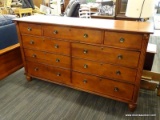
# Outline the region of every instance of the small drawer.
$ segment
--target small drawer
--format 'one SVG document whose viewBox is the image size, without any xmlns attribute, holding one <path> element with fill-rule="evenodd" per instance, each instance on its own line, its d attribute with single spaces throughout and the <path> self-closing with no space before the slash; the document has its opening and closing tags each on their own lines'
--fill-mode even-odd
<svg viewBox="0 0 160 120">
<path fill-rule="evenodd" d="M 86 42 L 95 43 L 102 43 L 103 36 L 103 32 L 99 30 L 89 29 L 84 29 L 76 28 L 61 26 L 62 27 L 58 26 L 43 26 L 44 34 L 44 36 L 57 38 L 60 39 L 64 39 L 78 41 Z"/>
<path fill-rule="evenodd" d="M 72 43 L 71 45 L 72 51 L 72 55 L 73 57 L 84 58 L 90 60 L 97 61 L 105 63 L 110 63 L 124 66 L 133 68 L 137 68 L 140 54 L 140 52 L 128 50 L 125 50 L 119 49 L 100 46 L 96 46 L 83 44 L 77 43 Z"/>
<path fill-rule="evenodd" d="M 72 69 L 75 71 L 79 71 L 79 72 L 91 74 L 101 76 L 112 79 L 122 80 L 123 81 L 127 81 L 133 83 L 135 82 L 136 75 L 137 73 L 137 69 L 133 69 L 125 67 L 112 65 L 111 64 L 107 64 L 95 62 L 87 60 L 80 59 L 74 58 L 72 60 Z"/>
<path fill-rule="evenodd" d="M 41 25 L 28 23 L 19 23 L 19 27 L 21 34 L 31 34 L 29 35 L 33 34 L 31 35 L 37 35 L 41 36 L 42 34 L 42 30 Z"/>
<path fill-rule="evenodd" d="M 20 36 L 22 37 L 21 41 L 22 40 L 23 47 L 26 48 L 36 49 L 40 50 L 44 48 L 42 48 L 43 44 L 43 39 L 44 41 L 43 37 L 36 37 L 25 35 Z"/>
<path fill-rule="evenodd" d="M 72 39 L 85 42 L 94 43 L 102 43 L 103 39 L 103 32 L 99 30 L 88 29 L 84 29 L 72 28 L 72 31 L 71 32 L 73 36 Z"/>
<path fill-rule="evenodd" d="M 75 86 L 79 88 L 93 92 L 98 93 L 105 95 L 107 95 L 113 97 L 127 100 L 131 100 L 133 95 L 134 86 L 130 84 L 123 83 L 114 81 L 108 79 L 104 79 L 97 77 L 89 75 L 79 73 L 75 72 L 72 72 L 72 82 L 74 85 Z"/>
<path fill-rule="evenodd" d="M 106 31 L 105 33 L 104 44 L 111 46 L 113 46 L 125 48 L 137 49 L 141 49 L 142 43 L 142 35 L 138 34 L 123 33 L 117 32 L 112 32 Z"/>
<path fill-rule="evenodd" d="M 62 83 L 70 83 L 70 71 L 68 70 L 63 69 L 49 66 L 46 65 L 33 62 L 27 61 L 27 71 L 29 74 L 30 75 L 37 77 L 39 77 L 43 79 L 43 78 L 46 79 L 53 81 L 59 82 Z"/>
<path fill-rule="evenodd" d="M 70 54 L 70 43 L 68 42 L 61 41 L 53 39 L 49 39 L 41 37 L 36 37 L 24 35 L 22 35 L 22 40 L 24 48 L 28 48 L 35 49 L 43 51 L 53 52 L 57 54 L 71 55 Z"/>
<path fill-rule="evenodd" d="M 24 49 L 24 52 L 26 60 L 30 61 L 34 61 L 37 62 L 49 64 L 54 66 L 66 68 L 70 68 L 70 57 L 62 55 L 53 54 L 46 52 L 39 51 L 35 50 Z"/>
</svg>

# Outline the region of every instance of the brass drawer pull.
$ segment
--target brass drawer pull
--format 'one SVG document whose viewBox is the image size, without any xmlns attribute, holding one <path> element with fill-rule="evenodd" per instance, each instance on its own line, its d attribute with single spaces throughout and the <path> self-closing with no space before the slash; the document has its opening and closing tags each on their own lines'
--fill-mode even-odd
<svg viewBox="0 0 160 120">
<path fill-rule="evenodd" d="M 58 31 L 56 30 L 55 29 L 53 33 L 55 34 L 58 34 Z"/>
<path fill-rule="evenodd" d="M 28 31 L 32 31 L 32 28 L 30 27 L 28 27 Z"/>
<path fill-rule="evenodd" d="M 56 44 L 55 43 L 54 48 L 59 48 L 59 46 L 60 45 Z"/>
<path fill-rule="evenodd" d="M 61 76 L 61 73 L 57 73 L 57 76 Z"/>
<path fill-rule="evenodd" d="M 89 67 L 88 66 L 87 64 L 84 64 L 84 67 L 85 69 Z"/>
<path fill-rule="evenodd" d="M 34 44 L 34 41 L 32 40 L 30 40 L 30 44 Z"/>
<path fill-rule="evenodd" d="M 60 62 L 60 58 L 59 60 L 57 57 L 56 62 Z"/>
<path fill-rule="evenodd" d="M 114 90 L 116 92 L 120 91 L 119 90 L 119 88 L 115 87 Z"/>
<path fill-rule="evenodd" d="M 37 71 L 38 71 L 38 70 L 37 66 L 34 70 Z"/>
<path fill-rule="evenodd" d="M 88 82 L 85 78 L 83 81 L 84 85 L 85 84 Z"/>
<path fill-rule="evenodd" d="M 120 75 L 122 73 L 120 71 L 116 71 L 116 75 Z"/>
<path fill-rule="evenodd" d="M 84 36 L 84 38 L 88 38 L 88 34 L 84 34 L 83 38 Z"/>
<path fill-rule="evenodd" d="M 87 54 L 88 52 L 87 48 L 86 50 L 85 48 L 83 51 L 84 54 Z"/>
<path fill-rule="evenodd" d="M 36 54 L 33 54 L 32 57 L 35 58 L 37 57 Z"/>
<path fill-rule="evenodd" d="M 126 40 L 124 38 L 120 38 L 119 41 L 121 43 L 122 43 Z"/>
<path fill-rule="evenodd" d="M 120 60 L 123 59 L 123 55 L 119 55 L 116 57 Z"/>
</svg>

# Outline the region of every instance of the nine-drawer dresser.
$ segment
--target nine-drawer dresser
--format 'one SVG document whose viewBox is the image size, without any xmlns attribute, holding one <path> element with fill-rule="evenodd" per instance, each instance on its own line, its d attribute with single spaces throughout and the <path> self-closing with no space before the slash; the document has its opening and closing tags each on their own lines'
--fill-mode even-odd
<svg viewBox="0 0 160 120">
<path fill-rule="evenodd" d="M 128 103 L 130 111 L 134 111 L 136 107 L 138 95 L 139 91 L 142 72 L 149 36 L 153 31 L 153 27 L 152 23 L 144 22 L 123 21 L 96 19 L 66 18 L 68 17 L 42 16 L 30 16 L 27 17 L 15 19 L 19 36 L 19 40 L 21 45 L 21 51 L 23 58 L 27 80 L 31 80 L 31 78 L 37 78 L 62 85 L 64 85 L 76 89 L 81 90 L 123 102 Z"/>
</svg>

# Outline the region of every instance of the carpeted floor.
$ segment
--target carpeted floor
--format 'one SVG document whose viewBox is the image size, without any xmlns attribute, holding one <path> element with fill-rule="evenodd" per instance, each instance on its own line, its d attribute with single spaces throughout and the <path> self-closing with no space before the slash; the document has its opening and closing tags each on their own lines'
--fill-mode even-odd
<svg viewBox="0 0 160 120">
<path fill-rule="evenodd" d="M 138 102 L 138 106 L 135 112 L 132 113 L 128 111 L 128 104 L 120 102 L 109 99 L 84 92 L 65 87 L 54 84 L 36 79 L 30 82 L 27 82 L 24 73 L 24 69 L 20 69 L 20 70 L 14 73 L 6 78 L 0 82 L 0 120 L 160 120 L 160 97 L 158 97 L 154 91 L 140 90 Z M 134 116 L 126 116 L 131 114 Z"/>
</svg>

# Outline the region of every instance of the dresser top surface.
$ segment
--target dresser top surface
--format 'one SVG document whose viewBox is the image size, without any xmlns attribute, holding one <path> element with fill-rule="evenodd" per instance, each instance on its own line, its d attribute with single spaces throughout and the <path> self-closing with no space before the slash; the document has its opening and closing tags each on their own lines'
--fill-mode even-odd
<svg viewBox="0 0 160 120">
<path fill-rule="evenodd" d="M 26 22 L 35 23 L 53 24 L 56 25 L 74 26 L 79 27 L 86 27 L 100 29 L 112 30 L 121 31 L 126 31 L 144 33 L 153 33 L 154 31 L 153 27 L 153 23 L 149 22 L 145 22 L 129 21 L 116 20 L 102 19 L 91 19 L 77 18 L 69 17 L 53 16 L 37 15 L 33 15 L 35 16 L 30 16 L 19 18 L 14 19 L 14 21 Z"/>
</svg>

